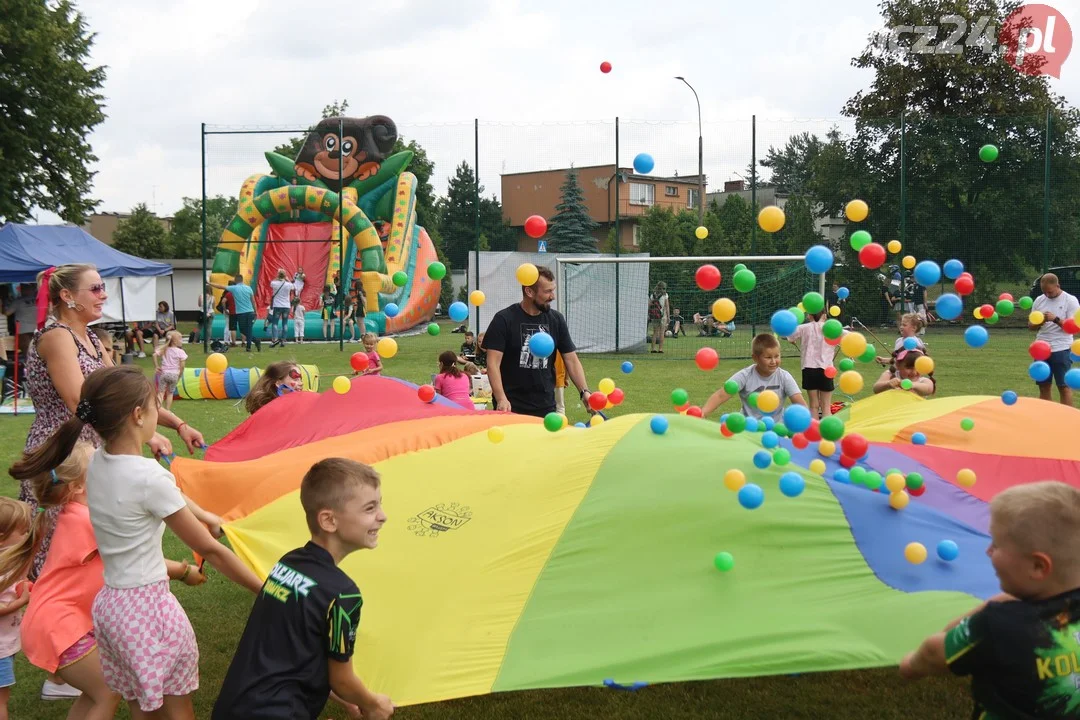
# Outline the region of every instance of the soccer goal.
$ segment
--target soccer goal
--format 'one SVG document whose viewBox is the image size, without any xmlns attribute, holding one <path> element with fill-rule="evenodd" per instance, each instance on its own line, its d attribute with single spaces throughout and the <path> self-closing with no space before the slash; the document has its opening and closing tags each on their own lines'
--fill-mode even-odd
<svg viewBox="0 0 1080 720">
<path fill-rule="evenodd" d="M 808 291 L 825 292 L 825 275 L 812 273 L 806 268 L 803 255 L 753 256 L 652 257 L 638 255 L 629 257 L 595 256 L 580 259 L 563 255 L 555 259 L 560 308 L 566 317 L 574 342 L 582 353 L 638 354 L 650 359 L 692 359 L 701 347 L 714 347 L 726 359 L 749 358 L 752 337 L 758 332 L 770 332 L 769 319 L 776 310 L 797 306 Z M 670 301 L 671 313 L 663 329 L 662 354 L 651 352 L 662 348 L 653 342 L 653 328 L 650 324 L 650 296 L 662 281 Z M 694 280 L 697 269 L 709 263 L 721 271 L 721 285 L 712 291 L 703 291 Z M 725 296 L 736 304 L 736 315 L 730 323 L 718 322 L 711 313 L 714 301 Z M 734 269 L 741 263 L 756 275 L 756 284 L 750 292 L 741 292 L 733 286 Z"/>
</svg>

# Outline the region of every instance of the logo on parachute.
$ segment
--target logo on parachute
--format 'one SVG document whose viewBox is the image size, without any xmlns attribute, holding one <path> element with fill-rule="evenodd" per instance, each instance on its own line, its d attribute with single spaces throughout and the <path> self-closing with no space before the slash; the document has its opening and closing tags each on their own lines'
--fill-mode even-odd
<svg viewBox="0 0 1080 720">
<path fill-rule="evenodd" d="M 407 520 L 407 529 L 420 537 L 438 537 L 443 533 L 458 529 L 467 523 L 472 517 L 472 513 L 469 507 L 455 503 L 440 503 L 423 511 Z"/>
</svg>

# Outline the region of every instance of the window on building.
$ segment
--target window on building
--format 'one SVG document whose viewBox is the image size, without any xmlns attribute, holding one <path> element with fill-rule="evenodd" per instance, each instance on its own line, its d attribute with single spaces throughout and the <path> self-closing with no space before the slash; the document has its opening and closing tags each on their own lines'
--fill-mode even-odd
<svg viewBox="0 0 1080 720">
<path fill-rule="evenodd" d="M 652 206 L 655 202 L 655 186 L 650 184 L 636 183 L 629 183 L 629 191 L 630 189 L 629 202 L 632 205 Z"/>
<path fill-rule="evenodd" d="M 669 197 L 678 197 L 679 192 L 677 186 L 665 186 L 665 195 Z"/>
<path fill-rule="evenodd" d="M 641 229 L 639 225 L 635 223 L 632 228 L 632 243 L 634 247 L 640 247 L 640 233 Z"/>
<path fill-rule="evenodd" d="M 698 189 L 688 188 L 687 196 L 688 198 L 688 202 L 687 207 L 693 209 L 698 207 L 698 203 L 699 193 Z"/>
</svg>

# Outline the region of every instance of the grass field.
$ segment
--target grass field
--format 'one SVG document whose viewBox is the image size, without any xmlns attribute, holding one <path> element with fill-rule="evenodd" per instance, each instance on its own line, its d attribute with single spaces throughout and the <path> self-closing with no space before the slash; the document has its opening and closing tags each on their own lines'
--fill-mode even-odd
<svg viewBox="0 0 1080 720">
<path fill-rule="evenodd" d="M 970 711 L 966 681 L 943 679 L 910 684 L 900 681 L 894 667 L 861 671 L 659 685 L 630 694 L 597 688 L 573 688 L 492 695 L 399 710 L 397 716 L 409 720 L 453 718 L 509 719 L 706 717 L 715 718 L 965 718 Z M 581 356 L 592 389 L 605 376 L 613 378 L 627 397 L 614 414 L 670 411 L 670 391 L 683 386 L 697 405 L 746 361 L 722 361 L 719 368 L 709 373 L 698 370 L 690 358 L 702 339 L 689 337 L 667 342 L 665 355 Z M 1027 374 L 1029 333 L 1021 331 L 992 331 L 991 342 L 979 351 L 966 347 L 959 332 L 948 328 L 926 336 L 937 363 L 938 395 L 997 394 L 1008 388 L 1028 397 L 1038 395 Z M 208 583 L 195 589 L 175 584 L 173 588 L 194 624 L 201 652 L 201 686 L 195 697 L 196 717 L 207 718 L 251 606 L 252 596 L 212 572 Z M 250 354 L 235 350 L 227 356 L 232 367 L 261 366 L 284 357 L 319 365 L 325 390 L 336 374 L 349 372 L 348 355 L 361 347 L 347 345 L 344 354 L 334 345 L 308 344 Z M 450 334 L 446 324 L 441 335 L 400 338 L 398 356 L 385 361 L 387 374 L 417 382 L 429 382 L 439 351 L 458 348 L 462 336 Z M 12 718 L 65 718 L 69 702 L 42 702 L 38 698 L 44 674 L 19 657 L 11 703 Z M 232 401 L 177 401 L 173 409 L 185 420 L 202 431 L 213 444 L 247 417 Z M 23 447 L 31 417 L 0 417 L 0 462 L 7 468 Z M 572 387 L 568 392 L 568 415 L 572 423 L 586 418 Z M 175 537 L 166 534 L 166 555 L 178 559 L 190 555 Z M 784 345 L 785 365 L 798 379 L 798 358 L 791 346 Z M 0 493 L 16 496 L 18 486 L 5 473 L 0 481 Z M 188 347 L 190 368 L 203 366 L 201 346 Z M 858 365 L 870 387 L 880 369 L 875 365 Z M 618 367 L 625 358 L 635 362 L 635 372 L 624 376 Z M 882 340 L 890 343 L 895 336 L 874 328 Z M 344 717 L 332 705 L 323 717 Z M 746 338 L 734 338 L 731 346 L 745 346 Z M 736 401 L 730 401 L 720 412 L 736 409 Z M 152 373 L 151 360 L 137 362 Z"/>
</svg>

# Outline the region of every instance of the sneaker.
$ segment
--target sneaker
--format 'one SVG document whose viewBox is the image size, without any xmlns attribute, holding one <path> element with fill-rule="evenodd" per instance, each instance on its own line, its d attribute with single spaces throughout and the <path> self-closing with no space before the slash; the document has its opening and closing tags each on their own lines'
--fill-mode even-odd
<svg viewBox="0 0 1080 720">
<path fill-rule="evenodd" d="M 140 351 L 137 355 L 138 358 L 142 359 L 147 357 L 145 353 L 146 352 Z"/>
<path fill-rule="evenodd" d="M 58 684 L 46 679 L 43 685 L 41 693 L 41 699 L 47 701 L 75 699 L 81 696 L 82 692 L 76 688 L 67 684 Z"/>
</svg>

